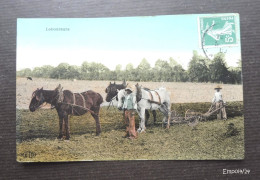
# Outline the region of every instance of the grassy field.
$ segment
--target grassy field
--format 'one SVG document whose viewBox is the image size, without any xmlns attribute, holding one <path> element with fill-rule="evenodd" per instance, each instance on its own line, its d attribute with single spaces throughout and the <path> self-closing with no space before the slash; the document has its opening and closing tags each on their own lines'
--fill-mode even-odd
<svg viewBox="0 0 260 180">
<path fill-rule="evenodd" d="M 17 161 L 28 162 L 65 161 L 71 161 L 96 160 L 100 161 L 107 160 L 134 160 L 138 159 L 161 160 L 183 160 L 244 159 L 244 120 L 243 116 L 228 119 L 227 121 L 219 120 L 208 121 L 199 123 L 194 130 L 186 124 L 172 125 L 169 130 L 162 128 L 160 122 L 153 124 L 151 118 L 147 128 L 146 133 L 139 134 L 138 139 L 134 140 L 130 140 L 122 137 L 125 133 L 125 128 L 122 119 L 122 114 L 116 110 L 111 110 L 107 111 L 105 107 L 101 109 L 101 116 L 102 133 L 99 137 L 95 136 L 95 123 L 93 119 L 89 114 L 79 117 L 71 117 L 70 124 L 71 140 L 60 140 L 56 139 L 58 132 L 58 118 L 55 110 L 40 110 L 32 113 L 27 110 L 17 110 L 17 133 L 17 150 Z M 234 124 L 234 131 L 230 131 L 229 126 L 230 122 Z M 135 122 L 138 122 L 138 117 Z"/>
</svg>

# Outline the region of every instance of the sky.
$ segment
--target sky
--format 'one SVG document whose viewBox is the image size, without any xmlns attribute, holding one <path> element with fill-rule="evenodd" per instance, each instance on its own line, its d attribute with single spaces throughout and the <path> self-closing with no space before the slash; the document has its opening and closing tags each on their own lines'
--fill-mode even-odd
<svg viewBox="0 0 260 180">
<path fill-rule="evenodd" d="M 17 70 L 39 67 L 45 65 L 49 65 L 56 66 L 63 62 L 79 66 L 85 61 L 90 62 L 98 62 L 103 64 L 112 70 L 120 63 L 124 69 L 127 64 L 132 63 L 136 68 L 144 57 L 149 62 L 152 67 L 158 59 L 167 60 L 171 57 L 174 59 L 186 69 L 191 58 L 193 50 L 197 50 L 199 54 L 203 55 L 203 52 L 199 45 L 198 22 L 198 15 L 167 15 L 165 16 L 125 17 L 99 18 L 50 18 L 46 19 L 38 18 L 39 19 L 22 18 L 17 20 Z M 221 48 L 226 53 L 226 61 L 229 66 L 236 66 L 236 62 L 241 58 L 240 47 L 241 46 Z M 221 49 L 219 48 L 212 48 L 207 50 L 208 55 L 218 53 Z M 49 30 L 52 28 L 66 28 L 68 31 L 57 31 Z M 238 27 L 238 34 L 240 32 Z"/>
</svg>

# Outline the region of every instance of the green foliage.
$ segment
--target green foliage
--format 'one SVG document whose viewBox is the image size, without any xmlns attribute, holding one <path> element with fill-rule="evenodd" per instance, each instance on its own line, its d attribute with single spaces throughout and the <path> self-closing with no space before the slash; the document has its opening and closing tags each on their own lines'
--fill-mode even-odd
<svg viewBox="0 0 260 180">
<path fill-rule="evenodd" d="M 237 65 L 239 66 L 235 67 L 231 67 L 230 66 L 229 71 L 231 78 L 230 77 L 231 82 L 230 83 L 234 84 L 238 84 L 242 83 L 242 64 L 241 60 L 238 60 Z"/>
<path fill-rule="evenodd" d="M 156 81 L 170 81 L 171 75 L 172 75 L 171 70 L 171 68 L 168 62 L 169 61 L 164 60 L 160 60 L 160 59 L 156 61 L 154 69 L 154 76 L 156 79 Z"/>
<path fill-rule="evenodd" d="M 123 69 L 122 65 L 118 64 L 114 71 L 109 69 L 101 63 L 91 62 L 84 61 L 80 67 L 71 65 L 64 63 L 59 64 L 57 67 L 48 66 L 37 67 L 32 70 L 28 68 L 16 72 L 18 77 L 25 77 L 29 76 L 38 77 L 60 79 L 71 79 L 94 80 L 114 80 L 123 81 L 121 80 L 133 81 L 175 82 L 204 82 L 223 83 L 238 84 L 242 82 L 241 75 L 241 60 L 238 61 L 238 67 L 227 67 L 225 60 L 225 53 L 217 53 L 212 61 L 200 55 L 194 50 L 193 56 L 189 63 L 187 71 L 171 57 L 167 60 L 157 59 L 153 68 L 147 59 L 144 58 L 136 68 L 130 63 Z"/>
<path fill-rule="evenodd" d="M 229 82 L 231 77 L 229 72 L 225 61 L 225 57 L 224 53 L 220 53 L 222 52 L 219 53 L 215 55 L 213 60 L 210 64 L 209 66 L 210 78 L 213 83 L 217 82 L 218 83 L 222 83 L 220 82 L 227 83 Z"/>
<path fill-rule="evenodd" d="M 67 79 L 67 74 L 69 73 L 68 69 L 69 71 L 69 64 L 66 63 L 62 63 L 60 64 L 56 67 L 54 69 L 50 76 L 51 78 L 60 79 Z"/>
<path fill-rule="evenodd" d="M 109 73 L 109 69 L 105 66 L 103 64 L 99 63 L 91 62 L 93 63 L 83 62 L 82 66 L 81 67 L 81 74 L 79 75 L 80 79 L 89 80 L 105 80 L 108 73 Z"/>
<path fill-rule="evenodd" d="M 194 51 L 193 54 L 193 56 L 189 64 L 188 70 L 188 74 L 190 81 L 194 82 L 209 82 L 210 80 L 210 75 L 209 64 L 208 60 L 204 57 L 198 55 L 196 51 Z"/>
<path fill-rule="evenodd" d="M 27 69 L 23 69 L 19 71 L 17 71 L 17 76 L 20 77 L 25 77 L 33 75 L 32 74 L 32 72 L 30 68 L 25 68 Z"/>
<path fill-rule="evenodd" d="M 130 64 L 127 64 L 124 72 L 124 76 L 123 79 L 126 79 L 130 81 L 134 81 L 136 78 L 136 73 L 137 73 L 135 69 L 134 68 L 133 64 L 129 63 Z"/>
<path fill-rule="evenodd" d="M 137 69 L 137 73 L 136 73 L 138 76 L 139 81 L 149 81 L 151 76 L 151 65 L 149 63 L 146 59 L 143 59 L 139 65 L 138 65 Z"/>
<path fill-rule="evenodd" d="M 188 79 L 188 73 L 183 69 L 181 65 L 177 64 L 178 65 L 173 66 L 171 70 L 171 74 L 172 72 L 171 77 L 172 77 L 171 81 L 178 82 L 184 82 L 188 81 L 189 77 Z"/>
</svg>

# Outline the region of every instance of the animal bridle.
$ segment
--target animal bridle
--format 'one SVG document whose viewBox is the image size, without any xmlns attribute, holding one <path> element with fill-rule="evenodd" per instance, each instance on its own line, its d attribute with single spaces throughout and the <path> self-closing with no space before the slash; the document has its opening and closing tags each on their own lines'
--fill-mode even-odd
<svg viewBox="0 0 260 180">
<path fill-rule="evenodd" d="M 117 89 L 116 88 L 114 89 L 115 91 L 112 90 L 112 87 L 107 87 L 105 93 L 106 91 L 107 95 L 109 95 L 110 98 L 112 96 L 110 95 L 112 91 L 113 94 L 115 92 L 116 95 L 113 96 L 109 102 L 113 101 L 114 98 L 117 97 Z"/>
<path fill-rule="evenodd" d="M 35 99 L 38 101 L 34 104 L 33 105 L 33 106 L 35 109 L 36 110 L 42 107 L 44 106 L 41 104 L 43 104 L 45 100 L 43 96 L 41 94 L 40 100 L 38 100 L 38 98 L 36 94 L 37 91 L 38 93 L 38 90 L 37 90 L 35 91 L 34 91 L 32 95 L 32 100 L 35 96 Z"/>
<path fill-rule="evenodd" d="M 36 92 L 40 90 L 35 90 L 37 91 L 33 92 L 32 97 L 33 98 L 35 97 L 37 101 L 34 105 L 33 103 L 33 106 L 35 109 L 36 110 L 43 107 L 47 105 L 47 102 L 44 106 L 43 104 L 45 101 L 45 99 L 43 95 L 42 94 L 40 100 L 38 100 L 36 96 Z M 56 100 L 60 97 L 60 93 L 56 93 L 58 94 L 54 97 L 52 97 L 52 99 L 50 103 L 51 105 L 51 109 L 52 109 L 56 106 L 53 104 L 55 100 Z"/>
</svg>

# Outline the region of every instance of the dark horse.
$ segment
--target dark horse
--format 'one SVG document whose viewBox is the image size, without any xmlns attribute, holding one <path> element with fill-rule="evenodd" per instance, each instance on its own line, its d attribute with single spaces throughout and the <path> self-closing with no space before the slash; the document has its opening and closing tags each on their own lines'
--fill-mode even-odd
<svg viewBox="0 0 260 180">
<path fill-rule="evenodd" d="M 113 83 L 110 82 L 108 86 L 105 90 L 106 94 L 107 92 L 106 100 L 107 102 L 111 102 L 115 97 L 117 101 L 118 100 L 117 97 L 118 91 L 122 89 L 125 89 L 127 86 L 125 79 L 122 83 L 123 84 L 116 84 L 115 82 Z M 150 116 L 149 111 L 147 110 L 145 110 L 146 120 L 145 122 L 147 126 L 147 124 L 148 120 Z M 154 122 L 156 122 L 156 112 L 154 109 L 152 112 L 154 118 Z M 137 99 L 138 102 L 140 100 L 138 96 Z M 146 89 L 148 89 L 147 87 Z"/>
<path fill-rule="evenodd" d="M 106 101 L 109 102 L 110 102 L 117 96 L 118 90 L 125 89 L 127 86 L 125 79 L 122 84 L 116 84 L 115 82 L 113 83 L 110 82 L 109 86 L 105 89 L 106 94 L 107 92 Z"/>
<path fill-rule="evenodd" d="M 51 104 L 52 108 L 56 108 L 59 118 L 59 134 L 58 139 L 62 139 L 65 133 L 65 139 L 69 140 L 70 136 L 68 120 L 68 115 L 81 116 L 89 111 L 96 122 L 96 135 L 99 135 L 101 132 L 101 128 L 99 118 L 100 104 L 104 101 L 101 95 L 91 90 L 85 92 L 79 93 L 73 93 L 68 90 L 62 90 L 61 85 L 60 85 L 54 90 L 43 90 L 43 88 L 37 90 L 33 92 L 32 97 L 29 108 L 32 113 L 37 109 L 41 107 L 44 102 Z M 64 126 L 64 133 L 63 130 L 63 124 Z"/>
</svg>

